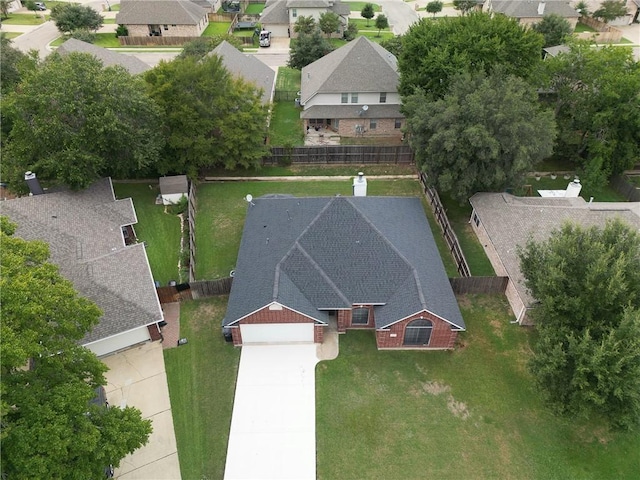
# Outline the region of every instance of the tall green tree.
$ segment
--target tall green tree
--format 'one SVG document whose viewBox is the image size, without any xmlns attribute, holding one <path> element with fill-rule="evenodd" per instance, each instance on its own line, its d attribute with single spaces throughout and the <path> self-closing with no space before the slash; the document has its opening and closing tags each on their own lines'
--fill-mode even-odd
<svg viewBox="0 0 640 480">
<path fill-rule="evenodd" d="M 320 30 L 327 35 L 327 38 L 330 38 L 332 34 L 338 32 L 341 24 L 340 21 L 340 17 L 336 13 L 331 11 L 328 11 L 321 14 L 318 23 Z"/>
<path fill-rule="evenodd" d="M 522 272 L 531 293 L 539 302 L 532 315 L 536 322 L 538 337 L 530 367 L 539 388 L 552 406 L 559 412 L 574 415 L 605 417 L 612 426 L 632 429 L 640 426 L 640 233 L 619 219 L 607 223 L 604 228 L 566 224 L 545 241 L 537 242 L 531 240 L 519 252 Z"/>
<path fill-rule="evenodd" d="M 469 13 L 478 7 L 478 3 L 474 0 L 454 0 L 453 3 L 454 9 L 459 10 L 463 16 Z"/>
<path fill-rule="evenodd" d="M 361 12 L 361 17 L 365 18 L 367 21 L 366 25 L 369 26 L 369 21 L 375 16 L 374 5 L 370 3 L 366 3 L 362 9 Z"/>
<path fill-rule="evenodd" d="M 443 8 L 443 4 L 441 1 L 437 0 L 433 0 L 426 5 L 426 11 L 432 14 L 434 18 L 436 14 L 441 12 Z"/>
<path fill-rule="evenodd" d="M 398 58 L 400 57 L 402 51 L 403 35 L 399 35 L 395 36 L 380 41 L 380 45 Z"/>
<path fill-rule="evenodd" d="M 13 91 L 20 82 L 23 76 L 27 73 L 35 69 L 38 61 L 35 57 L 28 55 L 13 47 L 11 40 L 6 37 L 3 32 L 0 36 L 0 48 L 2 52 L 0 56 L 0 91 L 3 95 Z"/>
<path fill-rule="evenodd" d="M 106 383 L 104 376 L 106 367 L 91 351 L 77 344 L 97 322 L 101 314 L 95 304 L 79 296 L 69 281 L 61 277 L 56 266 L 48 262 L 49 253 L 47 244 L 37 241 L 26 241 L 12 235 L 16 228 L 3 216 L 1 226 L 0 298 L 2 303 L 1 342 L 0 346 L 2 357 L 0 384 L 2 394 L 2 445 L 1 456 L 3 476 L 23 479 L 58 478 L 74 479 L 102 478 L 107 464 L 119 465 L 121 459 L 146 443 L 151 432 L 150 421 L 142 419 L 139 411 L 133 407 L 105 409 L 89 403 L 95 395 L 94 388 Z"/>
<path fill-rule="evenodd" d="M 61 33 L 70 33 L 77 30 L 91 30 L 95 31 L 101 27 L 103 23 L 103 17 L 95 10 L 89 6 L 85 6 L 73 3 L 67 4 L 57 4 L 51 11 L 51 18 L 54 22 Z"/>
<path fill-rule="evenodd" d="M 386 16 L 382 14 L 380 14 L 376 17 L 375 22 L 375 26 L 378 30 L 378 34 L 377 37 L 381 37 L 381 30 L 384 29 L 389 28 L 389 24 L 388 20 Z"/>
<path fill-rule="evenodd" d="M 533 165 L 551 154 L 555 130 L 552 112 L 542 111 L 537 101 L 537 90 L 518 77 L 498 71 L 488 75 L 483 72 L 461 74 L 453 79 L 449 90 L 443 99 L 433 100 L 419 92 L 406 98 L 403 107 L 408 120 L 406 130 L 419 167 L 428 175 L 429 181 L 441 191 L 450 193 L 452 197 L 463 203 L 478 190 L 499 191 L 510 185 L 514 185 L 532 169 Z"/>
<path fill-rule="evenodd" d="M 294 32 L 300 34 L 304 34 L 308 35 L 318 28 L 314 16 L 299 16 L 294 26 Z"/>
<path fill-rule="evenodd" d="M 533 29 L 544 36 L 544 47 L 554 46 L 563 44 L 568 36 L 572 33 L 573 29 L 567 20 L 563 17 L 557 14 L 549 14 L 544 16 L 542 20 L 532 26 Z"/>
<path fill-rule="evenodd" d="M 423 89 L 427 94 L 438 98 L 443 96 L 448 87 L 451 77 L 463 71 L 484 71 L 488 73 L 497 65 L 502 65 L 506 73 L 529 79 L 538 71 L 541 60 L 542 36 L 514 20 L 503 15 L 490 16 L 482 13 L 473 13 L 462 17 L 445 17 L 436 22 L 426 19 L 412 25 L 404 36 L 402 53 L 397 64 L 401 75 L 400 91 L 403 96 L 409 95 L 417 89 Z"/>
<path fill-rule="evenodd" d="M 594 18 L 599 19 L 607 23 L 614 20 L 619 17 L 625 16 L 627 14 L 626 3 L 624 0 L 604 0 L 601 4 L 599 9 L 595 10 L 592 15 Z"/>
<path fill-rule="evenodd" d="M 292 68 L 301 69 L 311 63 L 312 63 L 335 49 L 328 40 L 323 37 L 317 28 L 311 35 L 300 34 L 295 43 L 292 42 L 290 49 L 290 54 L 288 66 Z"/>
<path fill-rule="evenodd" d="M 12 0 L 0 0 L 0 17 L 3 19 L 8 18 L 9 14 L 9 9 L 10 5 L 12 2 Z"/>
<path fill-rule="evenodd" d="M 544 64 L 550 75 L 549 89 L 555 93 L 555 110 L 559 133 L 555 147 L 555 154 L 574 161 L 581 169 L 584 180 L 595 187 L 605 185 L 611 175 L 620 173 L 626 169 L 631 168 L 640 156 L 640 63 L 634 60 L 630 49 L 618 47 L 592 48 L 586 44 L 574 44 L 569 52 L 547 60 Z"/>
<path fill-rule="evenodd" d="M 184 44 L 183 48 L 177 58 L 193 57 L 198 59 L 203 57 L 210 52 L 215 49 L 218 45 L 224 41 L 228 42 L 239 50 L 242 48 L 242 43 L 238 36 L 228 35 L 216 35 L 209 37 L 200 37 L 188 42 Z"/>
<path fill-rule="evenodd" d="M 2 164 L 4 176 L 19 192 L 24 190 L 23 173 L 27 170 L 35 171 L 41 179 L 66 184 L 73 188 L 84 188 L 100 177 L 107 175 L 126 177 L 153 166 L 158 157 L 163 141 L 161 134 L 162 117 L 159 109 L 146 93 L 143 79 L 134 78 L 122 67 L 103 67 L 100 61 L 88 54 L 73 53 L 65 56 L 54 54 L 22 82 L 19 89 L 10 96 L 8 115 L 13 122 Z"/>
<path fill-rule="evenodd" d="M 195 177 L 201 168 L 223 166 L 227 169 L 257 167 L 265 153 L 264 142 L 267 124 L 267 107 L 261 103 L 262 90 L 239 78 L 232 77 L 217 56 L 206 56 L 199 60 L 192 57 L 161 63 L 155 68 L 145 73 L 149 94 L 161 107 L 165 121 L 163 133 L 166 138 L 166 145 L 158 168 L 161 173 L 185 173 Z"/>
</svg>

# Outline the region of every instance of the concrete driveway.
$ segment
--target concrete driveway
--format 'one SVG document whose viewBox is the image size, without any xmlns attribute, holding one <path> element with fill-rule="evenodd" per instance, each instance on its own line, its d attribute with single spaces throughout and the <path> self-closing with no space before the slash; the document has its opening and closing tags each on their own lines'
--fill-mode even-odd
<svg viewBox="0 0 640 480">
<path fill-rule="evenodd" d="M 231 425 L 224 478 L 230 480 L 316 480 L 315 419 L 315 366 L 318 361 L 316 344 L 249 345 L 242 347 Z"/>
<path fill-rule="evenodd" d="M 120 466 L 115 472 L 115 477 L 122 480 L 177 480 L 181 478 L 170 402 L 161 342 L 152 342 L 101 359 L 110 369 L 106 375 L 108 383 L 105 387 L 108 401 L 112 407 L 136 406 L 141 412 L 143 417 L 152 421 L 153 431 L 147 444 L 122 460 Z"/>
</svg>

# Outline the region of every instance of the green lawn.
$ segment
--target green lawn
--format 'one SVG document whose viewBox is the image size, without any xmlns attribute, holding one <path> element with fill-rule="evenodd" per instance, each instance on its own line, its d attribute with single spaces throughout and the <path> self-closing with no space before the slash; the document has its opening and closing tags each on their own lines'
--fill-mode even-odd
<svg viewBox="0 0 640 480">
<path fill-rule="evenodd" d="M 8 18 L 2 20 L 2 23 L 8 25 L 39 25 L 43 23 L 50 17 L 39 12 L 37 14 L 31 13 L 26 14 L 18 13 L 11 13 Z M 41 18 L 45 16 L 45 19 Z"/>
<path fill-rule="evenodd" d="M 361 12 L 364 7 L 367 3 L 371 3 L 372 4 L 374 8 L 374 12 L 381 12 L 382 10 L 381 6 L 378 4 L 371 2 L 367 2 L 355 1 L 353 2 L 344 2 L 349 5 L 350 9 L 350 11 L 354 11 Z"/>
<path fill-rule="evenodd" d="M 134 225 L 138 240 L 147 242 L 147 252 L 154 280 L 160 281 L 162 285 L 166 285 L 170 280 L 179 280 L 178 271 L 178 262 L 180 247 L 180 221 L 177 216 L 166 212 L 164 205 L 155 205 L 155 199 L 159 192 L 159 188 L 157 184 L 136 183 L 132 184 L 114 183 L 114 188 L 117 198 L 132 198 L 138 219 L 138 223 Z"/>
<path fill-rule="evenodd" d="M 231 25 L 231 22 L 210 22 L 206 29 L 202 34 L 202 36 L 209 36 L 226 35 Z"/>
<path fill-rule="evenodd" d="M 93 43 L 94 45 L 105 48 L 122 48 L 117 37 L 116 38 L 114 33 L 97 33 L 95 41 Z M 55 47 L 63 44 L 71 36 L 64 35 L 51 42 L 51 46 Z"/>
<path fill-rule="evenodd" d="M 374 42 L 378 43 L 384 40 L 386 40 L 395 36 L 392 32 L 388 31 L 381 31 L 379 36 L 377 30 L 373 31 L 363 31 L 358 33 L 358 36 L 366 36 L 370 40 Z"/>
<path fill-rule="evenodd" d="M 459 296 L 468 332 L 461 334 L 461 345 L 454 352 L 377 352 L 373 332 L 351 331 L 340 337 L 340 354 L 337 359 L 320 363 L 316 368 L 316 404 L 317 478 L 322 480 L 379 478 L 416 480 L 426 478 L 451 479 L 632 479 L 640 469 L 640 436 L 622 433 L 612 434 L 596 423 L 556 418 L 543 407 L 526 368 L 531 331 L 508 323 L 511 319 L 504 296 Z"/>
<path fill-rule="evenodd" d="M 289 91 L 299 91 L 301 84 L 301 71 L 299 70 L 287 67 L 279 67 L 276 82 L 276 90 Z"/>
<path fill-rule="evenodd" d="M 297 146 L 304 144 L 304 138 L 303 123 L 300 117 L 301 108 L 296 106 L 294 101 L 282 101 L 275 102 L 272 111 L 271 122 L 269 126 L 269 141 L 272 146 L 292 145 Z"/>
<path fill-rule="evenodd" d="M 220 325 L 226 310 L 227 297 L 216 297 L 208 299 L 181 303 L 180 336 L 190 340 L 187 345 L 164 351 L 166 369 L 182 479 L 219 479 L 223 476 L 240 350 L 224 342 Z"/>
<path fill-rule="evenodd" d="M 111 5 L 110 11 L 119 11 L 120 9 L 120 4 L 114 4 L 116 5 Z"/>
<path fill-rule="evenodd" d="M 574 31 L 574 33 L 591 32 L 598 32 L 595 29 L 585 24 L 578 22 Z"/>
<path fill-rule="evenodd" d="M 352 186 L 350 181 L 310 181 L 308 182 L 233 182 L 206 184 L 199 185 L 197 193 L 198 209 L 196 215 L 197 279 L 213 279 L 228 276 L 229 272 L 234 269 L 239 248 L 247 204 L 243 197 L 251 193 L 255 198 L 268 193 L 286 193 L 298 196 L 332 196 L 337 194 L 352 195 Z M 375 180 L 369 176 L 368 194 L 373 195 L 421 196 L 420 186 L 417 180 Z M 453 275 L 455 270 L 443 242 L 439 246 L 449 275 Z M 436 239 L 440 239 L 439 230 L 431 226 Z M 354 167 L 350 174 L 354 175 L 357 171 Z"/>
<path fill-rule="evenodd" d="M 356 165 L 331 165 L 313 164 L 309 165 L 301 164 L 296 164 L 287 167 L 275 166 L 266 166 L 258 169 L 238 170 L 229 171 L 221 168 L 207 171 L 205 176 L 232 177 L 239 177 L 258 176 L 263 177 L 286 176 L 333 176 L 338 175 L 343 176 L 347 175 L 350 176 L 359 171 L 364 171 L 366 175 L 416 175 L 416 167 L 412 165 L 398 165 L 394 164 L 386 165 L 378 164 Z"/>
<path fill-rule="evenodd" d="M 372 30 L 376 32 L 377 32 L 377 28 L 375 26 L 375 18 L 370 20 L 368 27 L 367 24 L 367 20 L 365 19 L 357 19 L 349 18 L 349 23 L 353 23 L 357 26 L 359 30 Z M 382 30 L 382 32 L 389 31 L 389 28 L 387 28 Z"/>
<path fill-rule="evenodd" d="M 248 5 L 245 11 L 246 14 L 260 14 L 264 10 L 265 4 L 263 3 L 253 3 Z"/>
<path fill-rule="evenodd" d="M 103 24 L 106 25 L 111 24 L 115 24 L 115 18 L 103 18 Z"/>
<path fill-rule="evenodd" d="M 2 35 L 7 38 L 10 39 L 12 39 L 22 35 L 22 32 L 2 32 Z"/>
</svg>

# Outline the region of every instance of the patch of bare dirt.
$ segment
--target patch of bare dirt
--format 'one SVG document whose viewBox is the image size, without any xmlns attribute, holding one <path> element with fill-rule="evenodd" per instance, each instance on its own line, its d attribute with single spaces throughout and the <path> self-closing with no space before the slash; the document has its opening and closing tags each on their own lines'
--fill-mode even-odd
<svg viewBox="0 0 640 480">
<path fill-rule="evenodd" d="M 209 302 L 202 302 L 195 311 L 189 320 L 189 324 L 195 333 L 203 328 L 211 328 L 212 324 L 222 319 L 224 315 L 224 309 L 223 305 L 217 304 L 213 304 Z"/>
<path fill-rule="evenodd" d="M 447 385 L 441 384 L 437 382 L 427 382 L 422 385 L 423 391 L 432 395 L 439 395 L 450 391 L 450 387 Z"/>
<path fill-rule="evenodd" d="M 451 413 L 455 416 L 460 418 L 466 421 L 470 416 L 470 414 L 465 403 L 455 400 L 450 394 L 447 401 L 447 407 Z"/>
</svg>

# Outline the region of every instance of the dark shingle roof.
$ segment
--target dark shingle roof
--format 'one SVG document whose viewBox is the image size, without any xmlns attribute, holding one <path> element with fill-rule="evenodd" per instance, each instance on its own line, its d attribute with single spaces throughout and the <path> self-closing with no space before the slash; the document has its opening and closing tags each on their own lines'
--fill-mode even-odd
<svg viewBox="0 0 640 480">
<path fill-rule="evenodd" d="M 225 68 L 234 75 L 241 77 L 245 80 L 254 84 L 263 90 L 262 98 L 262 102 L 266 104 L 270 102 L 274 88 L 275 76 L 275 71 L 252 55 L 245 55 L 236 48 L 226 41 L 222 41 L 209 55 L 216 55 L 220 57 Z"/>
<path fill-rule="evenodd" d="M 367 111 L 362 111 L 362 105 L 352 104 L 347 104 L 343 105 L 314 105 L 301 112 L 300 117 L 304 119 L 309 118 L 320 118 L 324 119 L 329 118 L 339 119 L 348 118 L 376 119 L 389 118 L 404 118 L 404 116 L 400 111 L 400 105 L 396 104 L 373 104 L 369 105 Z"/>
<path fill-rule="evenodd" d="M 399 80 L 396 57 L 384 48 L 363 36 L 361 36 L 307 66 L 302 69 L 301 86 L 301 100 L 302 106 L 317 93 L 368 92 L 396 92 Z"/>
<path fill-rule="evenodd" d="M 192 2 L 187 0 L 122 0 L 120 10 L 116 16 L 116 23 L 124 25 L 167 24 L 184 25 L 197 25 L 207 13 L 207 10 Z"/>
<path fill-rule="evenodd" d="M 229 325 L 274 301 L 324 322 L 326 314 L 317 309 L 344 309 L 356 304 L 385 304 L 376 310 L 376 328 L 383 328 L 413 314 L 426 309 L 445 319 L 455 327 L 465 329 L 464 324 L 419 198 L 373 197 L 287 198 L 262 198 L 253 201 L 247 214 L 234 280 L 224 324 Z"/>
<path fill-rule="evenodd" d="M 159 183 L 160 191 L 162 195 L 178 194 L 183 193 L 185 194 L 188 193 L 188 179 L 186 175 L 177 175 L 173 176 L 169 176 L 159 177 Z"/>
<path fill-rule="evenodd" d="M 260 17 L 261 24 L 289 24 L 289 17 L 285 0 L 277 0 L 270 2 L 268 0 Z"/>
<path fill-rule="evenodd" d="M 524 284 L 524 278 L 520 271 L 520 264 L 517 252 L 518 246 L 524 246 L 529 238 L 539 242 L 548 239 L 553 231 L 559 229 L 567 220 L 585 227 L 606 225 L 606 221 L 618 217 L 640 230 L 640 203 L 585 202 L 583 198 L 571 198 L 515 197 L 509 194 L 493 193 L 479 193 L 470 198 L 470 202 L 488 234 L 501 262 L 524 302 L 528 306 L 532 305 L 533 301 Z"/>
<path fill-rule="evenodd" d="M 134 56 L 115 52 L 95 45 L 71 38 L 65 42 L 56 50 L 59 54 L 64 55 L 75 52 L 82 53 L 87 53 L 92 55 L 102 62 L 105 67 L 118 65 L 126 69 L 130 74 L 134 75 L 139 74 L 151 69 L 151 66 Z"/>
<path fill-rule="evenodd" d="M 110 178 L 98 181 L 82 192 L 61 191 L 14 199 L 2 202 L 2 214 L 7 216 L 18 225 L 16 236 L 29 240 L 42 240 L 49 243 L 52 262 L 59 266 L 61 274 L 72 282 L 79 293 L 93 301 L 104 311 L 99 323 L 82 341 L 83 345 L 139 327 L 161 321 L 163 317 L 156 293 L 144 246 L 140 244 L 125 247 L 121 227 L 138 222 L 131 199 L 115 200 Z"/>
<path fill-rule="evenodd" d="M 537 1 L 523 0 L 493 0 L 491 4 L 493 12 L 499 13 L 516 18 L 532 18 L 537 17 L 542 18 L 546 15 L 552 14 L 556 14 L 566 18 L 577 18 L 581 15 L 575 9 L 571 7 L 568 1 L 556 0 Z"/>
</svg>

